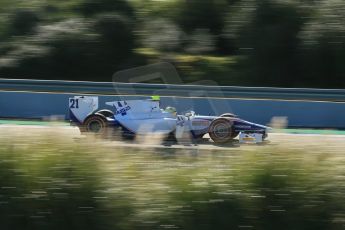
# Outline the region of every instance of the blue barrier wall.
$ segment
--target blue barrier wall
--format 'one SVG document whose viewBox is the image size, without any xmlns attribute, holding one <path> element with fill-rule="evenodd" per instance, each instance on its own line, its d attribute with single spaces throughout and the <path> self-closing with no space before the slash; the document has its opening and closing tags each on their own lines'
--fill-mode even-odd
<svg viewBox="0 0 345 230">
<path fill-rule="evenodd" d="M 197 114 L 210 115 L 217 115 L 228 112 L 232 112 L 247 120 L 267 125 L 274 116 L 283 116 L 288 118 L 289 126 L 293 127 L 328 128 L 345 128 L 345 103 L 341 102 L 327 102 L 297 101 L 240 99 L 190 98 L 176 97 L 161 97 L 162 108 L 169 105 L 176 107 L 179 113 L 183 113 L 193 109 Z M 15 118 L 42 118 L 57 115 L 61 116 L 65 119 L 69 119 L 68 110 L 68 98 L 77 94 L 41 93 L 19 92 L 6 92 L 2 91 L 0 94 L 0 117 Z M 121 96 L 100 96 L 99 99 L 100 108 L 110 108 L 105 105 L 106 101 L 117 100 Z M 147 98 L 140 96 L 124 96 L 126 99 Z"/>
<path fill-rule="evenodd" d="M 156 84 L 134 83 L 106 82 L 69 81 L 53 80 L 39 80 L 17 79 L 0 79 L 0 91 L 19 92 L 46 92 L 63 93 L 84 94 L 107 95 L 153 95 L 189 97 L 194 96 L 212 98 L 231 98 L 254 99 L 285 100 L 297 100 L 343 102 L 345 102 L 345 89 L 326 89 L 304 88 L 287 88 L 265 87 L 249 87 L 227 86 L 217 86 L 211 81 L 203 81 L 203 85 L 198 85 L 180 84 L 176 85 L 172 84 Z"/>
</svg>

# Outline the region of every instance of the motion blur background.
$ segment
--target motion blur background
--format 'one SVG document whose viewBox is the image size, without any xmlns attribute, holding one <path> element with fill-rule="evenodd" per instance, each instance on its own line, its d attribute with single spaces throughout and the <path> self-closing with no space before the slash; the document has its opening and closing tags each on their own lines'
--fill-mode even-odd
<svg viewBox="0 0 345 230">
<path fill-rule="evenodd" d="M 22 1 L 18 0 L 0 0 L 0 77 L 5 78 L 27 78 L 73 80 L 111 81 L 112 74 L 116 71 L 157 62 L 166 61 L 175 65 L 184 83 L 207 79 L 215 80 L 220 85 L 339 88 L 345 87 L 345 2 L 341 0 L 179 0 L 73 0 L 69 1 L 47 0 Z"/>
<path fill-rule="evenodd" d="M 149 147 L 135 140 L 129 143 L 117 142 L 81 135 L 78 130 L 62 122 L 39 122 L 20 125 L 8 120 L 0 121 L 0 230 L 65 229 L 77 230 L 96 229 L 238 229 L 287 230 L 344 229 L 345 223 L 345 132 L 310 134 L 271 133 L 268 145 L 243 145 L 233 144 L 221 149 L 211 144 L 205 147 L 180 145 L 173 149 L 163 145 Z M 295 87 L 345 88 L 345 0 L 78 0 L 0 0 L 0 78 L 94 81 L 112 81 L 113 72 L 154 63 L 167 62 L 175 66 L 184 84 L 202 80 L 214 80 L 220 85 Z M 52 108 L 59 108 L 58 100 L 41 93 L 31 97 L 15 92 L 2 92 L 0 99 L 2 112 L 13 112 L 14 116 L 36 112 L 48 101 Z M 294 107 L 297 120 L 318 118 L 336 123 L 342 112 L 343 103 L 313 103 L 314 108 L 295 103 L 290 107 L 276 100 L 273 107 L 281 114 Z M 244 107 L 252 111 L 259 102 L 248 103 Z M 260 107 L 255 118 L 268 110 Z M 303 109 L 313 114 L 303 116 Z M 285 126 L 285 119 L 275 119 Z"/>
</svg>

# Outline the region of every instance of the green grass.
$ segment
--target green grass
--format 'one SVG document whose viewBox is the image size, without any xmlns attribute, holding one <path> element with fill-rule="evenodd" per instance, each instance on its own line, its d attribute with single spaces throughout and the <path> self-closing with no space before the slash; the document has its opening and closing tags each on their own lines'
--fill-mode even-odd
<svg viewBox="0 0 345 230">
<path fill-rule="evenodd" d="M 309 151 L 294 147 L 272 146 L 244 150 L 240 149 L 218 150 L 166 150 L 162 149 L 122 148 L 94 139 L 72 139 L 66 131 L 53 129 L 17 131 L 12 129 L 0 136 L 0 229 L 164 229 L 168 228 L 189 229 L 239 229 L 246 227 L 256 229 L 342 229 L 345 219 L 344 168 L 345 158 L 339 146 L 316 148 Z"/>
<path fill-rule="evenodd" d="M 344 130 L 320 129 L 294 129 L 290 128 L 292 129 L 275 129 L 275 132 L 287 133 L 296 134 L 312 134 L 329 135 L 345 135 L 345 131 Z"/>
</svg>

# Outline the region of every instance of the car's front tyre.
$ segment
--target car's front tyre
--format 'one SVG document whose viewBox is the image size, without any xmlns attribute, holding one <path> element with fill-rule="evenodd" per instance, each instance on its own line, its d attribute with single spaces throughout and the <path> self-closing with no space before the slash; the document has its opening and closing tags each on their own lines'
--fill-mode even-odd
<svg viewBox="0 0 345 230">
<path fill-rule="evenodd" d="M 214 120 L 213 120 L 209 128 L 209 135 L 212 140 L 216 143 L 226 143 L 232 140 L 234 137 L 232 129 L 232 122 L 225 118 L 218 118 Z"/>
</svg>

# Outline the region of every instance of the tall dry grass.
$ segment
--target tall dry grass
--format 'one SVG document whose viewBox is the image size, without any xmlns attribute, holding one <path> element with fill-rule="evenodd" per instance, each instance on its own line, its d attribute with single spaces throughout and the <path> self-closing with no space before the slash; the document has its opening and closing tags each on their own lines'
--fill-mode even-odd
<svg viewBox="0 0 345 230">
<path fill-rule="evenodd" d="M 55 127 L 36 129 L 25 128 L 6 129 L 0 136 L 0 229 L 164 229 L 168 228 L 191 229 L 239 229 L 243 228 L 264 229 L 343 229 L 345 221 L 345 158 L 341 145 L 336 145 L 330 140 L 306 138 L 299 143 L 291 144 L 287 138 L 278 145 L 273 143 L 267 146 L 243 146 L 226 150 L 193 150 L 153 148 L 127 147 L 119 147 L 115 143 L 89 138 L 77 138 L 68 130 Z"/>
</svg>

